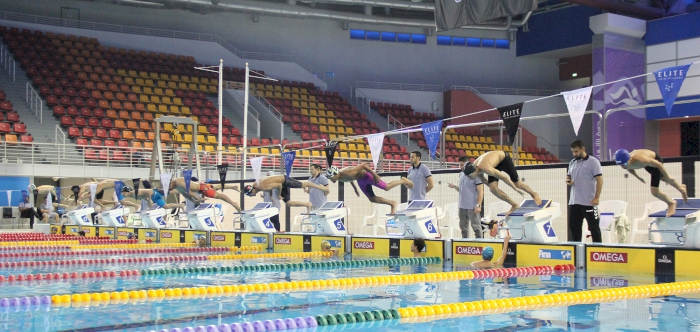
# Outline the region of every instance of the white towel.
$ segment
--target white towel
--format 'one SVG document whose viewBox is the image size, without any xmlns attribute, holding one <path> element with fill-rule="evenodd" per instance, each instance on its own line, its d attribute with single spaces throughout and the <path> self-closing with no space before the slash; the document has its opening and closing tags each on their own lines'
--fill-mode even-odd
<svg viewBox="0 0 700 332">
<path fill-rule="evenodd" d="M 628 216 L 624 215 L 619 215 L 615 220 L 614 231 L 619 243 L 628 243 L 628 235 L 630 230 L 631 224 L 630 220 L 629 220 Z"/>
</svg>

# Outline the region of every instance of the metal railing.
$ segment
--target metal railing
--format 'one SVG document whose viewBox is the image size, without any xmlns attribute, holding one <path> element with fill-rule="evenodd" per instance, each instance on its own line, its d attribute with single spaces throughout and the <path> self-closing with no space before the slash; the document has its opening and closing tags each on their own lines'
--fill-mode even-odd
<svg viewBox="0 0 700 332">
<path fill-rule="evenodd" d="M 463 86 L 454 85 L 450 86 L 450 90 L 463 90 L 470 91 L 474 92 L 478 94 L 488 94 L 511 95 L 536 96 L 549 96 L 558 94 L 562 91 L 557 90 L 537 89 L 528 89 L 506 88 L 482 87 Z"/>
<path fill-rule="evenodd" d="M 31 82 L 28 81 L 26 84 L 26 101 L 30 106 L 30 110 L 34 111 L 34 115 L 38 118 L 40 123 L 43 123 L 43 101 L 41 97 L 35 90 L 32 86 Z"/>
<path fill-rule="evenodd" d="M 388 131 L 392 131 L 405 128 L 408 127 L 405 125 L 389 113 L 387 116 L 387 121 Z M 401 141 L 405 141 L 407 145 L 408 144 L 410 139 L 410 137 L 409 133 L 399 133 L 398 136 L 398 140 Z"/>
<path fill-rule="evenodd" d="M 400 83 L 378 82 L 364 81 L 356 81 L 356 88 L 380 89 L 391 90 L 421 91 L 440 92 L 446 91 L 443 85 L 412 84 Z"/>
<path fill-rule="evenodd" d="M 58 143 L 57 144 L 57 152 L 59 156 L 59 158 L 65 158 L 66 150 L 66 135 L 61 128 L 60 125 L 56 125 L 55 132 L 55 137 L 54 142 Z"/>
<path fill-rule="evenodd" d="M 16 62 L 10 53 L 8 49 L 4 44 L 0 44 L 0 63 L 7 72 L 9 76 L 12 76 L 13 81 L 16 81 Z"/>
<path fill-rule="evenodd" d="M 112 32 L 168 38 L 214 42 L 220 45 L 241 59 L 275 61 L 295 63 L 324 81 L 324 76 L 312 66 L 295 55 L 290 55 L 256 52 L 241 51 L 217 35 L 205 33 L 199 33 L 139 27 L 75 20 L 41 16 L 0 11 L 0 19 L 22 22 L 65 27 L 77 28 L 91 30 Z"/>
<path fill-rule="evenodd" d="M 28 143 L 0 141 L 0 161 L 4 164 L 43 165 L 70 166 L 71 171 L 78 171 L 77 167 L 106 167 L 120 169 L 141 169 L 146 171 L 150 168 L 153 152 L 152 148 L 141 148 L 102 146 L 84 146 L 68 143 L 64 144 L 56 143 Z M 258 146 L 251 146 L 249 150 L 257 148 L 257 153 L 247 153 L 248 157 L 266 156 L 263 166 L 264 171 L 278 171 L 284 167 L 281 155 L 269 153 L 272 149 L 266 153 L 259 150 L 266 148 Z M 164 165 L 169 168 L 171 164 L 179 164 L 183 170 L 187 163 L 189 150 L 180 148 L 169 148 L 164 150 L 163 157 Z M 315 162 L 324 164 L 326 159 L 322 152 L 320 156 L 307 155 L 298 152 L 291 173 L 302 174 L 308 174 L 308 164 Z M 242 154 L 240 148 L 233 150 L 222 150 L 223 161 L 229 164 L 229 171 L 236 171 L 240 172 L 242 163 Z M 359 163 L 372 163 L 371 157 L 368 152 L 368 158 L 348 158 L 337 151 L 333 163 L 342 167 L 355 165 Z M 216 150 L 204 152 L 200 150 L 197 155 L 202 162 L 202 171 L 211 170 L 216 171 Z M 408 169 L 411 161 L 405 160 L 388 160 L 380 158 L 383 171 L 404 171 Z M 451 168 L 456 167 L 456 163 L 442 164 L 436 161 L 423 161 L 432 169 Z M 56 173 L 44 174 L 50 176 L 58 176 L 61 171 L 61 167 L 51 167 L 49 173 L 54 169 Z M 281 151 L 292 144 L 302 144 L 302 141 L 288 144 L 282 147 Z M 61 153 L 47 153 L 47 151 L 61 151 Z M 60 136 L 57 130 L 56 137 Z M 308 149 L 296 149 L 299 151 Z"/>
<path fill-rule="evenodd" d="M 355 88 L 351 87 L 351 98 L 353 98 L 354 99 L 356 104 L 360 106 L 360 110 L 362 111 L 366 111 L 368 114 L 371 113 L 371 108 L 370 106 L 371 102 L 370 97 L 366 95 L 360 91 Z"/>
</svg>

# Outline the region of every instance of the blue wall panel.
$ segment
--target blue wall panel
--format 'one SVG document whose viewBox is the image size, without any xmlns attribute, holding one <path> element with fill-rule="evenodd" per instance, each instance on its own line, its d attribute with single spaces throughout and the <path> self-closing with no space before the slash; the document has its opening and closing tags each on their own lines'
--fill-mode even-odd
<svg viewBox="0 0 700 332">
<path fill-rule="evenodd" d="M 664 43 L 687 39 L 700 37 L 700 11 L 647 22 L 647 32 L 644 38 L 646 45 L 651 45 Z"/>
<path fill-rule="evenodd" d="M 517 48 L 516 52 L 517 56 L 522 56 L 589 44 L 594 33 L 589 29 L 589 18 L 603 12 L 599 9 L 582 6 L 575 6 L 537 15 L 533 15 L 528 22 L 529 32 L 523 32 L 521 27 L 517 32 Z"/>
<path fill-rule="evenodd" d="M 18 177 L 2 176 L 0 179 L 0 206 L 13 206 L 18 206 L 22 199 L 21 194 L 21 190 L 26 190 L 30 183 L 30 177 Z M 12 191 L 11 201 L 9 205 L 8 204 L 8 200 L 7 193 L 8 189 Z"/>
</svg>

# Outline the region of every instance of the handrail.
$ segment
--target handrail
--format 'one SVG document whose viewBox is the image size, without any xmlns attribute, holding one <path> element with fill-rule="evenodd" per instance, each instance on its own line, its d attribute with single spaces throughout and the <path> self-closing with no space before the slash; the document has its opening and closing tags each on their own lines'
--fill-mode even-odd
<svg viewBox="0 0 700 332">
<path fill-rule="evenodd" d="M 214 42 L 220 45 L 241 59 L 248 59 L 285 62 L 295 63 L 323 81 L 326 77 L 323 75 L 312 66 L 295 55 L 289 55 L 257 52 L 241 51 L 222 38 L 217 35 L 205 33 L 199 33 L 180 31 L 139 27 L 84 21 L 17 13 L 0 11 L 0 19 L 14 21 L 56 26 L 63 27 L 70 27 L 91 30 L 112 32 L 178 39 Z"/>
<path fill-rule="evenodd" d="M 412 84 L 400 83 L 379 82 L 363 81 L 356 81 L 356 88 L 380 89 L 391 90 L 421 91 L 444 92 L 445 90 L 443 85 Z"/>
<path fill-rule="evenodd" d="M 355 99 L 355 103 L 359 103 L 361 107 L 359 108 L 362 110 L 366 110 L 369 115 L 371 112 L 371 106 L 370 108 L 371 102 L 370 97 L 369 97 L 360 91 L 355 88 L 351 88 L 351 96 Z"/>
<path fill-rule="evenodd" d="M 388 131 L 393 131 L 393 130 L 406 128 L 407 126 L 405 125 L 389 113 L 387 116 L 387 121 Z M 410 138 L 410 134 L 408 133 L 400 133 L 399 136 L 399 140 L 403 140 L 405 138 L 406 143 L 409 143 Z"/>
<path fill-rule="evenodd" d="M 8 75 L 12 76 L 13 82 L 16 81 L 16 62 L 10 53 L 7 47 L 3 43 L 0 47 L 0 64 L 2 64 L 4 69 L 8 70 Z"/>
<path fill-rule="evenodd" d="M 39 118 L 39 122 L 43 124 L 43 100 L 33 87 L 29 81 L 26 84 L 26 102 L 30 104 L 30 109 L 34 111 L 34 115 Z"/>
<path fill-rule="evenodd" d="M 60 125 L 56 125 L 55 130 L 55 142 L 61 145 L 58 146 L 57 153 L 59 154 L 59 158 L 65 158 L 66 150 L 66 135 L 60 127 Z"/>
<path fill-rule="evenodd" d="M 481 87 L 463 86 L 455 85 L 450 86 L 450 90 L 456 90 L 471 91 L 480 94 L 488 94 L 511 95 L 540 96 L 547 96 L 559 94 L 561 91 L 557 90 L 539 89 L 531 89 L 509 88 Z"/>
</svg>

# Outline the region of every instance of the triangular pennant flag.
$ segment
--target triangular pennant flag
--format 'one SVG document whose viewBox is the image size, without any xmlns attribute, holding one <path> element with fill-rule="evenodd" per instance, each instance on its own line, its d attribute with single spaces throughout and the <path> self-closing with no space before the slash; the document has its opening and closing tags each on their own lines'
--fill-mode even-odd
<svg viewBox="0 0 700 332">
<path fill-rule="evenodd" d="M 185 211 L 191 211 L 191 210 L 195 209 L 195 203 L 189 200 L 186 200 L 185 203 Z"/>
<path fill-rule="evenodd" d="M 564 97 L 576 135 L 577 135 L 585 112 L 591 96 L 592 86 L 584 88 L 566 92 L 562 92 L 562 96 Z"/>
<path fill-rule="evenodd" d="M 283 153 L 283 158 L 285 169 L 286 174 L 288 177 L 291 173 L 292 168 L 296 155 L 296 151 L 289 151 Z"/>
<path fill-rule="evenodd" d="M 149 208 L 148 203 L 148 201 L 144 199 L 142 199 L 141 202 L 141 207 L 140 211 L 142 212 L 146 212 Z"/>
<path fill-rule="evenodd" d="M 436 156 L 435 156 L 438 144 L 440 140 L 440 136 L 442 128 L 442 124 L 443 120 L 440 120 L 428 123 L 421 124 L 422 131 L 428 147 L 429 149 L 431 159 L 436 159 Z"/>
<path fill-rule="evenodd" d="M 134 199 L 138 201 L 138 195 L 140 184 L 140 178 L 135 178 L 131 180 L 133 181 L 132 182 L 134 190 Z"/>
<path fill-rule="evenodd" d="M 219 174 L 221 187 L 221 191 L 223 192 L 225 187 L 227 171 L 228 167 L 228 163 L 224 163 L 220 165 L 217 165 L 217 170 Z"/>
<path fill-rule="evenodd" d="M 262 157 L 250 158 L 250 163 L 256 182 L 260 180 L 262 164 L 263 160 L 264 157 L 260 156 Z"/>
<path fill-rule="evenodd" d="M 513 143 L 515 138 L 517 134 L 523 103 L 515 104 L 498 108 L 500 115 L 505 127 L 508 134 L 509 142 Z"/>
<path fill-rule="evenodd" d="M 61 187 L 57 187 L 59 186 L 55 187 L 55 189 L 57 201 L 60 205 L 61 201 Z"/>
<path fill-rule="evenodd" d="M 11 199 L 12 195 L 12 191 L 8 190 L 7 193 L 7 195 L 8 205 L 10 205 L 11 207 L 12 203 Z"/>
<path fill-rule="evenodd" d="M 188 192 L 189 194 L 190 188 L 190 184 L 192 176 L 192 170 L 183 170 L 182 172 L 184 181 L 185 181 L 186 192 Z"/>
<path fill-rule="evenodd" d="M 337 145 L 337 142 L 333 141 L 328 143 L 328 146 L 324 148 L 325 154 L 327 161 L 327 167 L 333 166 L 332 165 L 332 164 Z"/>
<path fill-rule="evenodd" d="M 373 134 L 366 137 L 369 145 L 374 165 L 374 169 L 376 169 L 379 158 L 382 152 L 382 148 L 385 134 L 383 132 L 381 133 Z"/>
<path fill-rule="evenodd" d="M 76 185 L 71 187 L 71 191 L 73 192 L 74 200 L 74 201 L 77 206 L 80 191 L 80 187 Z"/>
<path fill-rule="evenodd" d="M 53 212 L 53 208 L 51 192 L 49 191 L 47 194 L 45 199 L 45 203 L 48 208 L 49 213 Z"/>
<path fill-rule="evenodd" d="M 123 195 L 121 193 L 124 186 L 124 184 L 122 181 L 118 180 L 119 181 L 115 181 L 114 186 L 115 184 L 114 192 L 117 198 L 115 201 L 117 202 L 120 201 L 119 197 L 123 199 Z"/>
<path fill-rule="evenodd" d="M 169 192 L 170 188 L 169 188 L 172 175 L 173 174 L 167 173 L 160 175 L 161 183 L 163 189 L 163 193 L 164 199 L 167 199 Z"/>
<path fill-rule="evenodd" d="M 97 184 L 95 183 L 89 185 L 90 193 L 90 202 L 89 206 L 92 207 L 94 207 L 94 203 L 96 194 Z"/>
<path fill-rule="evenodd" d="M 679 91 L 680 90 L 689 68 L 691 64 L 666 68 L 654 72 L 655 77 L 663 99 L 667 113 L 670 116 L 674 104 Z"/>
</svg>

